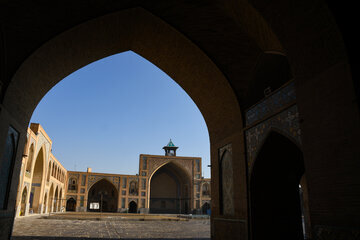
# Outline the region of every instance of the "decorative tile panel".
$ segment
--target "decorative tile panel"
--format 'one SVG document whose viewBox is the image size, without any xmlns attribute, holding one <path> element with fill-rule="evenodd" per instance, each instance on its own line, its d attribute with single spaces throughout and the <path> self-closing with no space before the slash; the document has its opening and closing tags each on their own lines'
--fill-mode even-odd
<svg viewBox="0 0 360 240">
<path fill-rule="evenodd" d="M 220 166 L 221 171 L 221 175 L 220 173 L 221 178 L 222 190 L 221 194 L 222 198 L 222 214 L 227 215 L 234 215 L 234 205 L 233 194 L 234 196 L 233 187 L 233 177 L 232 156 L 232 148 L 231 144 L 229 144 L 219 149 L 219 156 L 221 167 Z"/>
<path fill-rule="evenodd" d="M 246 126 L 250 125 L 257 121 L 262 119 L 266 116 L 274 112 L 280 108 L 296 100 L 296 94 L 295 89 L 294 82 L 290 82 L 289 84 L 284 87 L 280 89 L 272 95 L 265 99 L 260 102 L 246 111 L 245 115 L 246 121 Z"/>
<path fill-rule="evenodd" d="M 292 139 L 300 145 L 301 145 L 301 132 L 299 124 L 299 117 L 297 105 L 293 105 L 293 106 L 274 116 L 266 120 L 247 130 L 246 131 L 247 154 L 248 162 L 248 168 L 250 169 L 256 156 L 261 146 L 265 139 L 272 130 L 278 131 L 288 137 Z"/>
</svg>

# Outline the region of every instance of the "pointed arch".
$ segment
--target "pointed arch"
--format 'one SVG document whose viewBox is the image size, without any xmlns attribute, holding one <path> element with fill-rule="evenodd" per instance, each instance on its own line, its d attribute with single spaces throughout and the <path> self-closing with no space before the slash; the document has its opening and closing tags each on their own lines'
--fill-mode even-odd
<svg viewBox="0 0 360 240">
<path fill-rule="evenodd" d="M 30 173 L 31 175 L 32 170 L 32 166 L 34 155 L 34 144 L 33 142 L 30 146 L 28 158 L 26 166 L 26 172 Z"/>
<path fill-rule="evenodd" d="M 88 211 L 94 211 L 99 212 L 97 211 L 110 212 L 117 212 L 118 208 L 118 191 L 115 185 L 107 179 L 106 178 L 102 178 L 91 186 L 88 192 L 88 195 L 87 200 L 88 198 L 87 207 Z M 94 209 L 92 203 L 98 203 L 100 208 L 98 209 Z"/>
<path fill-rule="evenodd" d="M 76 200 L 72 197 L 68 199 L 67 198 L 66 205 L 66 211 L 76 211 Z"/>
<path fill-rule="evenodd" d="M 226 145 L 228 146 L 224 146 L 220 152 L 219 165 L 219 196 L 220 210 L 220 214 L 225 215 L 234 215 L 234 208 L 233 175 L 232 151 L 230 145 Z"/>
<path fill-rule="evenodd" d="M 138 207 L 136 202 L 134 201 L 130 201 L 129 204 L 128 209 L 130 210 L 127 212 L 132 213 L 137 213 L 137 211 Z"/>
<path fill-rule="evenodd" d="M 188 213 L 189 209 L 191 205 L 191 179 L 185 169 L 174 161 L 169 162 L 164 164 L 159 167 L 154 172 L 149 179 L 150 188 L 150 212 L 155 213 Z"/>
<path fill-rule="evenodd" d="M 27 200 L 28 194 L 28 190 L 26 185 L 23 189 L 21 197 L 20 205 L 21 203 L 20 212 L 20 216 L 25 216 L 26 214 L 26 206 L 28 202 Z"/>
<path fill-rule="evenodd" d="M 58 186 L 56 186 L 54 194 L 53 205 L 53 212 L 57 212 L 58 211 L 57 207 L 58 199 L 59 190 Z"/>
<path fill-rule="evenodd" d="M 60 188 L 58 198 L 58 206 L 57 207 L 60 212 L 61 210 L 61 209 L 63 201 L 63 192 L 61 186 Z"/>
<path fill-rule="evenodd" d="M 42 145 L 42 146 L 38 152 L 36 158 L 32 172 L 31 194 L 31 199 L 30 204 L 31 208 L 34 213 L 41 213 L 41 208 L 43 187 L 45 179 L 45 154 L 46 148 L 45 150 L 45 145 Z"/>
<path fill-rule="evenodd" d="M 303 235 L 301 215 L 301 209 L 299 189 L 300 178 L 303 176 L 305 170 L 303 158 L 301 150 L 290 139 L 275 131 L 271 131 L 268 135 L 261 148 L 254 163 L 250 178 L 251 222 L 252 235 L 254 240 L 263 239 L 267 236 L 276 236 L 281 239 L 303 239 Z"/>
<path fill-rule="evenodd" d="M 48 205 L 48 212 L 53 212 L 53 208 L 54 194 L 54 184 L 51 184 L 49 192 L 47 207 Z"/>
</svg>

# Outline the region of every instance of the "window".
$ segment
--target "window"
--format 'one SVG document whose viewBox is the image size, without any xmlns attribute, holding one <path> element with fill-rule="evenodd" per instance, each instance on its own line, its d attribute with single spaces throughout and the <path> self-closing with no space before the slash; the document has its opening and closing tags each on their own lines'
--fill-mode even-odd
<svg viewBox="0 0 360 240">
<path fill-rule="evenodd" d="M 210 188 L 208 183 L 204 183 L 202 186 L 202 195 L 207 196 L 211 195 L 210 194 Z"/>
<path fill-rule="evenodd" d="M 141 175 L 144 176 L 146 176 L 146 172 L 144 171 L 142 171 Z"/>
<path fill-rule="evenodd" d="M 126 195 L 126 190 L 122 190 L 122 195 Z"/>
<path fill-rule="evenodd" d="M 80 191 L 80 193 L 85 193 L 85 188 L 81 188 Z"/>
<path fill-rule="evenodd" d="M 126 199 L 124 198 L 122 198 L 122 200 L 121 207 L 124 208 L 125 208 L 125 203 Z"/>
<path fill-rule="evenodd" d="M 76 192 L 77 190 L 77 179 L 73 178 L 70 178 L 69 180 L 68 189 L 69 191 Z"/>
<path fill-rule="evenodd" d="M 200 207 L 200 201 L 198 200 L 196 200 L 196 208 L 199 209 Z"/>
<path fill-rule="evenodd" d="M 129 187 L 129 194 L 132 195 L 138 195 L 138 184 L 137 182 L 133 180 L 133 181 L 130 182 Z"/>
<path fill-rule="evenodd" d="M 141 196 L 146 196 L 146 192 L 141 192 Z"/>
<path fill-rule="evenodd" d="M 195 177 L 196 179 L 200 179 L 200 174 L 196 174 Z"/>
</svg>

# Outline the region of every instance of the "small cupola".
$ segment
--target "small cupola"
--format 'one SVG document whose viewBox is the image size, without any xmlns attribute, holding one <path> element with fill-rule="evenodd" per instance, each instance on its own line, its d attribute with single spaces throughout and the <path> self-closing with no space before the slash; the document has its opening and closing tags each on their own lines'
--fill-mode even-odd
<svg viewBox="0 0 360 240">
<path fill-rule="evenodd" d="M 176 156 L 176 151 L 178 147 L 176 147 L 173 143 L 171 139 L 170 139 L 169 143 L 165 146 L 163 148 L 165 151 L 165 156 Z"/>
</svg>

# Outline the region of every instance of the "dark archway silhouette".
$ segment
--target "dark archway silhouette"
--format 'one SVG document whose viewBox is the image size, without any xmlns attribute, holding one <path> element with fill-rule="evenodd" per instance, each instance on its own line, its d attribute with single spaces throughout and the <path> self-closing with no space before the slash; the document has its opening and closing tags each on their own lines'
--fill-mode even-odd
<svg viewBox="0 0 360 240">
<path fill-rule="evenodd" d="M 275 132 L 271 132 L 262 146 L 254 163 L 251 175 L 250 183 L 252 238 L 254 240 L 260 240 L 274 237 L 277 239 L 304 239 L 303 235 L 301 213 L 301 206 L 299 192 L 299 186 L 300 180 L 304 172 L 304 165 L 302 152 L 295 144 L 285 137 Z"/>
<path fill-rule="evenodd" d="M 137 213 L 137 205 L 135 201 L 131 201 L 129 204 L 129 211 L 127 212 L 132 213 Z"/>
<path fill-rule="evenodd" d="M 118 196 L 118 192 L 114 185 L 107 180 L 106 179 L 102 179 L 93 185 L 90 189 L 88 193 L 88 208 L 87 206 L 88 211 L 103 212 L 117 212 Z M 95 209 L 91 208 L 91 203 L 98 203 L 99 205 L 99 209 Z"/>
<path fill-rule="evenodd" d="M 210 209 L 210 204 L 207 202 L 205 202 L 202 207 L 202 214 L 208 214 L 208 212 Z"/>
<path fill-rule="evenodd" d="M 76 200 L 73 198 L 71 198 L 67 200 L 66 205 L 66 211 L 75 211 L 76 209 Z"/>
</svg>

